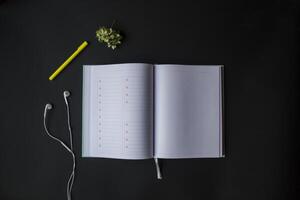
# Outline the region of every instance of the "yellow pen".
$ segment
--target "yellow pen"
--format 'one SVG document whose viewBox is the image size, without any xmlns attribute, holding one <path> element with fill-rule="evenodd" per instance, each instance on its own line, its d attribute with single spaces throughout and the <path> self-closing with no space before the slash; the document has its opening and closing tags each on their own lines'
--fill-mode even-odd
<svg viewBox="0 0 300 200">
<path fill-rule="evenodd" d="M 88 42 L 86 41 L 84 41 L 72 55 L 58 68 L 57 69 L 49 78 L 49 80 L 52 80 L 68 65 L 88 44 Z"/>
</svg>

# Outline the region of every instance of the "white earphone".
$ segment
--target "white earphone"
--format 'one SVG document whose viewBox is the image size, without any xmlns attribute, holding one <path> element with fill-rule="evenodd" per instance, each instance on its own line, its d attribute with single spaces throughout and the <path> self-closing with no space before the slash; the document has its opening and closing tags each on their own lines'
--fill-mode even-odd
<svg viewBox="0 0 300 200">
<path fill-rule="evenodd" d="M 52 104 L 48 103 L 47 103 L 44 110 L 44 119 L 46 117 L 47 111 L 52 109 Z"/>
<path fill-rule="evenodd" d="M 46 125 L 47 112 L 53 108 L 52 104 L 48 103 L 45 105 L 44 114 L 44 128 L 46 132 L 47 135 L 54 140 L 60 143 L 72 156 L 73 162 L 73 166 L 71 174 L 68 180 L 67 187 L 67 199 L 70 200 L 71 200 L 71 193 L 75 176 L 75 170 L 76 164 L 75 155 L 73 151 L 73 145 L 72 132 L 70 120 L 70 111 L 68 102 L 67 98 L 70 96 L 70 92 L 68 91 L 64 91 L 63 94 L 67 110 L 67 117 L 69 133 L 70 145 L 70 147 L 67 145 L 61 140 L 51 134 L 50 133 Z"/>
<path fill-rule="evenodd" d="M 65 91 L 63 92 L 65 103 L 68 104 L 67 97 L 71 96 L 70 95 L 70 92 L 69 91 Z"/>
<path fill-rule="evenodd" d="M 70 96 L 70 92 L 66 90 L 67 91 L 64 91 L 63 95 L 64 93 L 64 97 L 69 97 Z"/>
<path fill-rule="evenodd" d="M 52 104 L 48 104 L 50 103 L 46 104 L 46 108 L 50 110 L 51 108 L 52 110 Z"/>
</svg>

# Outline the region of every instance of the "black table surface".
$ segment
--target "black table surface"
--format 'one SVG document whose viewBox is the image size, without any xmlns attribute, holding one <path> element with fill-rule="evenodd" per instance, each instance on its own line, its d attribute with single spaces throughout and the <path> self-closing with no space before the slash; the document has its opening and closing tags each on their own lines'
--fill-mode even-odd
<svg viewBox="0 0 300 200">
<path fill-rule="evenodd" d="M 70 101 L 75 151 L 78 157 L 75 181 L 73 191 L 73 200 L 86 199 L 174 199 L 231 199 L 295 199 L 294 195 L 299 195 L 300 190 L 299 177 L 299 122 L 297 118 L 299 111 L 299 30 L 299 1 L 294 0 L 258 1 L 253 0 L 203 1 L 145 1 L 97 0 L 91 1 L 51 0 L 0 0 L 0 64 L 1 68 L 0 89 L 1 114 L 0 120 L 0 199 L 17 200 L 66 199 L 66 182 L 71 169 L 72 161 L 70 155 L 60 146 L 46 136 L 43 127 L 43 115 L 45 103 L 52 102 L 54 107 L 49 116 L 49 127 L 52 133 L 66 141 L 68 137 L 63 91 L 67 89 L 71 91 Z M 202 159 L 162 160 L 164 180 L 157 180 L 153 160 L 132 161 L 128 160 L 81 158 L 82 84 L 82 64 L 126 63 L 129 62 L 196 64 L 225 64 L 225 111 L 226 159 Z M 121 30 L 125 36 L 124 44 L 114 51 L 97 42 L 95 36 L 95 30 L 102 25 L 109 26 L 116 19 L 114 27 Z M 68 67 L 55 81 L 48 81 L 48 76 L 85 40 L 89 41 L 89 45 Z"/>
</svg>

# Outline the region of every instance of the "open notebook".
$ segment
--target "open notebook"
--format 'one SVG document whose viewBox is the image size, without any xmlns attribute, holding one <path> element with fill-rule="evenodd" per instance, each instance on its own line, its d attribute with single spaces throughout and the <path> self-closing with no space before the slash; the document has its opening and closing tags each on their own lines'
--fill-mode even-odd
<svg viewBox="0 0 300 200">
<path fill-rule="evenodd" d="M 128 159 L 169 158 L 187 158 L 220 157 L 224 156 L 222 124 L 222 97 L 223 93 L 222 84 L 223 66 L 179 65 L 157 65 L 137 63 L 128 64 L 96 65 L 83 65 L 83 110 L 82 157 L 98 157 Z"/>
</svg>

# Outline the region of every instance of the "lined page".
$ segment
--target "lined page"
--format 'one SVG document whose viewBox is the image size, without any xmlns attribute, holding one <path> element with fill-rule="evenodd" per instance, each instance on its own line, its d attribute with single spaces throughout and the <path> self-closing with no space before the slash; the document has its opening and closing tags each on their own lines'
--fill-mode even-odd
<svg viewBox="0 0 300 200">
<path fill-rule="evenodd" d="M 204 66 L 182 65 L 156 65 L 155 70 L 155 156 L 161 158 L 189 158 L 212 157 L 222 157 L 222 117 L 221 66 Z"/>
<path fill-rule="evenodd" d="M 85 143 L 83 152 L 83 156 L 92 157 L 120 158 L 125 159 L 144 159 L 153 157 L 153 66 L 148 64 L 117 64 L 114 65 L 84 66 L 84 70 L 85 78 L 89 78 L 83 92 L 84 95 L 89 95 L 88 102 L 84 102 L 90 105 L 82 112 L 87 112 L 84 123 L 88 123 L 83 132 L 83 139 Z"/>
</svg>

